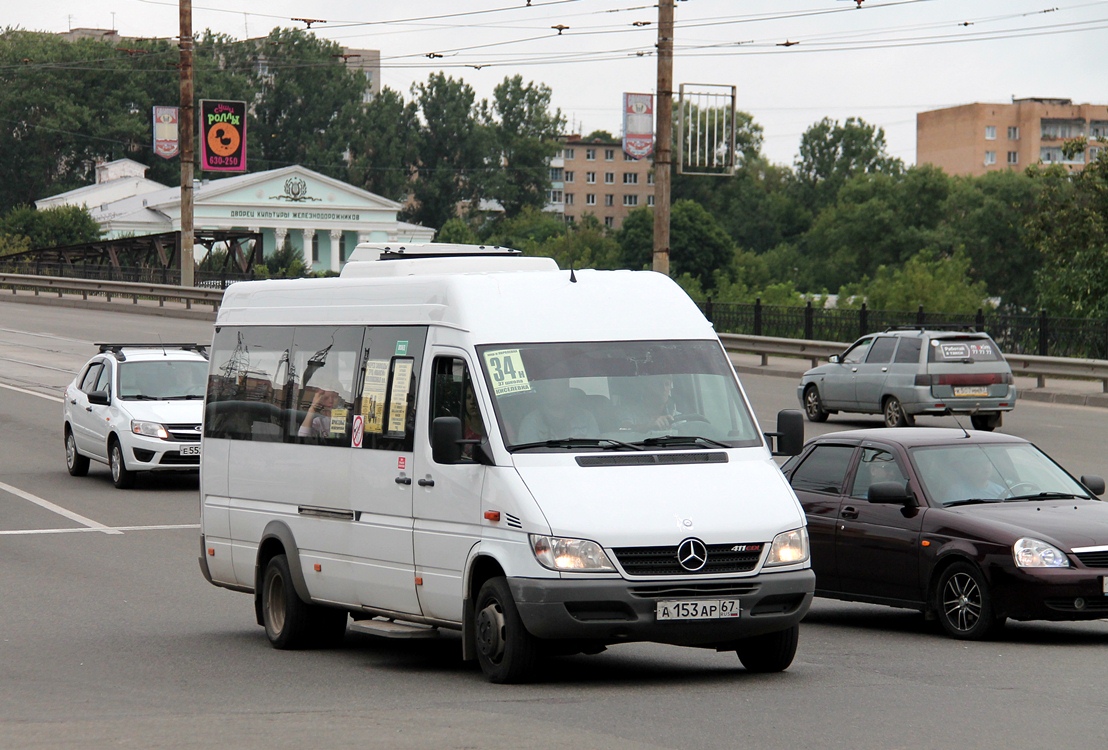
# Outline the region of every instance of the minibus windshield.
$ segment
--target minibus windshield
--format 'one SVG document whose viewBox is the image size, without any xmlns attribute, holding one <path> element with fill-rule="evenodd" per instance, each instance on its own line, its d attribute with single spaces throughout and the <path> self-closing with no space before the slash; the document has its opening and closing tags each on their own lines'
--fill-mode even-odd
<svg viewBox="0 0 1108 750">
<path fill-rule="evenodd" d="M 481 365 L 506 446 L 512 451 L 621 450 L 745 447 L 760 445 L 762 440 L 732 369 L 718 341 L 693 340 L 689 341 L 641 341 L 498 344 L 478 347 Z"/>
</svg>

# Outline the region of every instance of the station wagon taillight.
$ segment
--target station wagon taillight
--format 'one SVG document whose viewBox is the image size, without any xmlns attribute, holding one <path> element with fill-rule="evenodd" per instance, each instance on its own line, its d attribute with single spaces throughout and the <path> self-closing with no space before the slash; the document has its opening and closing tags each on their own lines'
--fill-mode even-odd
<svg viewBox="0 0 1108 750">
<path fill-rule="evenodd" d="M 1013 379 L 1011 373 L 953 373 L 929 375 L 923 374 L 917 374 L 913 383 L 917 386 L 927 386 L 942 385 L 955 386 L 978 385 L 1011 384 Z"/>
</svg>

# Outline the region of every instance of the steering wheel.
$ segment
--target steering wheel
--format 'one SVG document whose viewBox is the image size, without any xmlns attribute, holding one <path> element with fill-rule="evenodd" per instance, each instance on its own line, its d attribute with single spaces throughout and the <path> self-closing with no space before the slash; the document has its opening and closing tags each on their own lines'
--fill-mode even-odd
<svg viewBox="0 0 1108 750">
<path fill-rule="evenodd" d="M 1020 482 L 1011 486 L 1009 489 L 1013 496 L 1037 494 L 1040 490 L 1040 487 L 1030 482 Z"/>
<path fill-rule="evenodd" d="M 692 422 L 704 422 L 706 423 L 710 421 L 707 417 L 698 413 L 684 413 L 684 414 L 676 414 L 673 420 L 673 424 Z"/>
</svg>

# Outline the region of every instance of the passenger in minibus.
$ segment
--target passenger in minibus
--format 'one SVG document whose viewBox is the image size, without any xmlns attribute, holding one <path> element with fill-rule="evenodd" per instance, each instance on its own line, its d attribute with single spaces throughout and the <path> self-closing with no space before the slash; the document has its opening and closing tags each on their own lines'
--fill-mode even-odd
<svg viewBox="0 0 1108 750">
<path fill-rule="evenodd" d="M 570 438 L 599 437 L 599 428 L 593 415 L 579 404 L 575 403 L 568 379 L 552 379 L 534 382 L 532 386 L 538 397 L 538 406 L 525 417 L 521 423 L 518 438 L 521 443 L 529 443 Z"/>
</svg>

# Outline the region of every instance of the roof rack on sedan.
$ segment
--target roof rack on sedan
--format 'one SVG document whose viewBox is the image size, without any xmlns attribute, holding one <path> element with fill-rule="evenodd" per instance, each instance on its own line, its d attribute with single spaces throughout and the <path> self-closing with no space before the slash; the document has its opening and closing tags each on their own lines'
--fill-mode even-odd
<svg viewBox="0 0 1108 750">
<path fill-rule="evenodd" d="M 124 348 L 157 349 L 178 349 L 188 351 L 194 351 L 207 359 L 209 345 L 189 342 L 183 343 L 151 343 L 147 342 L 139 343 L 130 342 L 120 343 L 102 343 L 95 343 L 101 353 L 111 352 L 118 361 L 125 361 L 126 357 L 123 352 Z"/>
<path fill-rule="evenodd" d="M 884 332 L 901 331 L 926 331 L 930 330 L 947 331 L 955 331 L 984 332 L 972 324 L 944 323 L 934 323 L 936 324 L 914 325 L 899 325 L 887 327 Z"/>
</svg>

